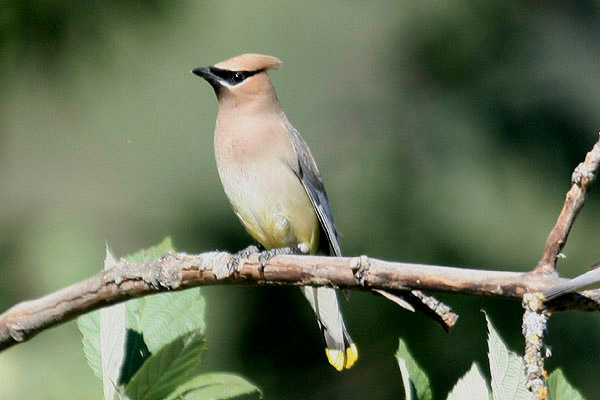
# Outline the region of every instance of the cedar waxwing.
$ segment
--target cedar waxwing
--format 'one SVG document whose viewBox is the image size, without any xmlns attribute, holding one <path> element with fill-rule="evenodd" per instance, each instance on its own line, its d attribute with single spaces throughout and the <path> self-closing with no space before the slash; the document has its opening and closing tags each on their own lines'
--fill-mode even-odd
<svg viewBox="0 0 600 400">
<path fill-rule="evenodd" d="M 330 255 L 330 246 L 336 256 L 342 256 L 330 205 L 315 161 L 305 141 L 288 120 L 280 106 L 267 71 L 278 68 L 281 63 L 277 58 L 258 54 L 244 54 L 205 68 L 193 69 L 193 73 L 205 79 L 213 88 L 218 98 L 219 106 L 214 136 L 214 150 L 219 175 L 226 194 L 235 213 L 249 234 L 267 250 L 287 248 L 294 252 Z M 325 343 L 328 360 L 338 370 L 351 367 L 358 358 L 357 348 L 346 329 L 334 289 L 303 286 L 302 290 L 314 311 Z"/>
<path fill-rule="evenodd" d="M 543 295 L 546 300 L 551 300 L 564 294 L 592 288 L 600 286 L 600 264 L 596 264 L 592 269 L 566 282 L 557 285 L 543 292 Z"/>
</svg>

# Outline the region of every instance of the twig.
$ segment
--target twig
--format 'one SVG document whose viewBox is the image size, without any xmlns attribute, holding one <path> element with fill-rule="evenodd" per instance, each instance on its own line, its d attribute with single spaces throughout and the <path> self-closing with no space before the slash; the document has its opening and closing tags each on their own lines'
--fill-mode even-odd
<svg viewBox="0 0 600 400">
<path fill-rule="evenodd" d="M 574 171 L 571 178 L 572 186 L 568 192 L 562 210 L 554 227 L 548 236 L 542 256 L 534 270 L 535 273 L 547 273 L 556 274 L 556 267 L 557 259 L 565 244 L 570 230 L 577 215 L 583 206 L 586 199 L 589 187 L 595 180 L 597 176 L 600 163 L 600 139 L 587 154 L 584 161 L 577 166 Z"/>
<path fill-rule="evenodd" d="M 529 293 L 524 295 L 522 305 L 525 310 L 523 318 L 522 332 L 525 339 L 525 347 L 524 358 L 527 380 L 526 385 L 529 390 L 533 392 L 537 400 L 546 400 L 548 393 L 548 389 L 545 383 L 545 379 L 547 374 L 544 368 L 544 361 L 546 350 L 543 340 L 547 325 L 548 319 L 548 313 L 544 310 L 543 297 L 538 293 Z"/>
<path fill-rule="evenodd" d="M 572 186 L 568 192 L 560 214 L 554 227 L 548 236 L 542 256 L 532 274 L 557 276 L 556 267 L 557 261 L 566 242 L 575 219 L 585 202 L 588 190 L 595 180 L 597 176 L 600 163 L 600 139 L 586 155 L 585 160 L 576 167 L 571 178 Z M 544 366 L 546 347 L 543 341 L 549 315 L 543 294 L 525 294 L 522 304 L 524 309 L 522 332 L 525 339 L 525 350 L 524 359 L 526 366 L 527 386 L 539 400 L 547 399 L 548 389 L 545 383 L 546 373 Z M 558 301 L 552 301 L 551 305 L 552 309 L 557 311 L 561 307 L 568 307 L 569 302 L 577 301 L 578 296 L 585 299 L 582 295 L 573 295 L 565 296 Z M 598 295 L 594 294 L 595 298 L 598 299 Z"/>
<path fill-rule="evenodd" d="M 419 290 L 410 290 L 396 291 L 393 293 L 379 289 L 372 289 L 372 291 L 384 297 L 400 306 L 412 312 L 419 311 L 426 315 L 441 325 L 443 329 L 447 331 L 455 325 L 459 316 L 455 313 L 449 307 L 432 296 L 425 295 Z"/>
<path fill-rule="evenodd" d="M 116 266 L 93 277 L 43 297 L 17 304 L 0 316 L 0 350 L 29 339 L 41 331 L 103 306 L 127 300 L 132 297 L 204 285 L 297 285 L 330 286 L 341 288 L 368 291 L 379 289 L 392 292 L 408 288 L 471 295 L 521 298 L 524 293 L 542 291 L 560 282 L 556 278 L 528 273 L 479 270 L 382 261 L 364 256 L 351 258 L 341 258 L 310 256 L 277 256 L 270 260 L 261 277 L 257 256 L 253 255 L 241 261 L 239 272 L 230 276 L 227 271 L 230 253 L 210 252 L 197 255 L 188 255 L 183 253 L 171 254 L 142 263 L 135 264 L 120 260 Z M 579 296 L 565 296 L 564 309 L 579 310 L 600 310 L 600 300 Z"/>
</svg>

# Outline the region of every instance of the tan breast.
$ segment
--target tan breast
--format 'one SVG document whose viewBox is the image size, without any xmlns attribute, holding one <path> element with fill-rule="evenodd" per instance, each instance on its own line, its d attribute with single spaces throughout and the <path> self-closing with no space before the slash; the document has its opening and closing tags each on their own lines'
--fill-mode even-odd
<svg viewBox="0 0 600 400">
<path fill-rule="evenodd" d="M 311 202 L 302 184 L 293 169 L 297 164 L 296 154 L 287 135 L 284 123 L 285 115 L 250 113 L 243 118 L 237 115 L 233 118 L 224 118 L 220 110 L 214 137 L 215 155 L 219 174 L 226 194 L 234 210 L 250 235 L 267 249 L 280 247 L 293 246 L 305 242 L 315 253 L 319 242 L 319 222 Z"/>
</svg>

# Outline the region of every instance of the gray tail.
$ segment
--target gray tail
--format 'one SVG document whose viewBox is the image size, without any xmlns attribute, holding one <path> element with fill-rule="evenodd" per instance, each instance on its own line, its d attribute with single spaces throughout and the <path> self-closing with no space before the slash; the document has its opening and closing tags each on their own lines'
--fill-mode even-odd
<svg viewBox="0 0 600 400">
<path fill-rule="evenodd" d="M 325 345 L 326 354 L 331 365 L 339 371 L 345 368 L 350 368 L 356 361 L 358 357 L 357 347 L 346 329 L 345 324 L 339 306 L 336 292 L 334 289 L 321 287 L 317 288 L 306 286 L 301 289 L 315 312 Z"/>
<path fill-rule="evenodd" d="M 595 268 L 572 279 L 557 285 L 543 292 L 544 297 L 548 300 L 550 300 L 560 296 L 566 293 L 583 290 L 597 286 L 600 281 L 600 269 Z"/>
</svg>

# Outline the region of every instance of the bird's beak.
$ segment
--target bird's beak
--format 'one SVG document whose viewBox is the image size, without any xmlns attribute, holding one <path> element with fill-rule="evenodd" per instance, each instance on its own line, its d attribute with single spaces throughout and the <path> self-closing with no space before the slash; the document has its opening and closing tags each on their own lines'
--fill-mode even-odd
<svg viewBox="0 0 600 400">
<path fill-rule="evenodd" d="M 219 77 L 212 72 L 210 67 L 200 67 L 192 70 L 191 72 L 196 75 L 201 77 L 207 81 L 214 89 L 214 90 L 218 92 L 221 86 Z"/>
<path fill-rule="evenodd" d="M 209 82 L 218 80 L 217 76 L 211 72 L 210 67 L 200 67 L 192 70 L 191 72 L 196 75 L 201 77 Z"/>
<path fill-rule="evenodd" d="M 209 67 L 200 67 L 192 70 L 191 72 L 196 75 L 202 77 L 206 79 L 207 76 L 212 75 L 210 71 Z"/>
</svg>

